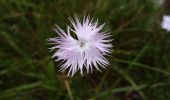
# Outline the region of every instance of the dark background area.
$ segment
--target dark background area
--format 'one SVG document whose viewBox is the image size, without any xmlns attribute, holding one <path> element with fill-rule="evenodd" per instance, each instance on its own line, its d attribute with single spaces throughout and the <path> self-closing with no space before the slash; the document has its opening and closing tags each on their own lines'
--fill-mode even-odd
<svg viewBox="0 0 170 100">
<path fill-rule="evenodd" d="M 161 29 L 160 24 L 162 20 L 162 16 L 169 13 L 169 0 L 164 4 L 155 3 L 159 0 L 81 0 L 0 0 L 0 100 L 170 100 L 170 77 L 169 79 L 170 71 L 170 33 Z M 111 30 L 114 40 L 112 44 L 114 45 L 112 56 L 107 58 L 109 60 L 110 64 L 107 69 L 102 69 L 102 73 L 97 71 L 90 74 L 85 74 L 83 77 L 78 73 L 72 77 L 67 77 L 65 73 L 59 72 L 57 66 L 60 62 L 54 62 L 54 59 L 51 58 L 52 54 L 48 49 L 50 46 L 46 39 L 57 36 L 57 35 L 53 30 L 55 24 L 59 25 L 61 28 L 65 29 L 66 25 L 70 24 L 68 17 L 72 17 L 76 14 L 81 17 L 87 14 L 94 18 L 99 20 L 99 24 L 106 23 L 105 30 Z"/>
</svg>

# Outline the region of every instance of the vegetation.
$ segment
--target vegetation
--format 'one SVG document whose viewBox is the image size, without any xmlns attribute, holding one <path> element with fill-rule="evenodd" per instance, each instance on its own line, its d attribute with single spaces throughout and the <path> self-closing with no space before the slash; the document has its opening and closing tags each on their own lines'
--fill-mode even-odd
<svg viewBox="0 0 170 100">
<path fill-rule="evenodd" d="M 170 34 L 160 28 L 161 21 L 164 10 L 162 6 L 154 3 L 153 0 L 0 0 L 0 100 L 170 100 L 170 77 L 169 79 L 170 71 L 170 61 L 169 63 L 170 55 Z M 58 67 L 59 62 L 54 62 L 54 59 L 51 58 L 52 54 L 48 49 L 50 46 L 47 41 L 48 38 L 53 37 L 57 35 L 53 30 L 55 23 L 63 28 L 68 24 L 69 24 L 68 17 L 73 17 L 75 13 L 79 16 L 89 15 L 95 19 L 99 19 L 99 23 L 106 23 L 105 30 L 110 30 L 114 39 L 113 44 L 114 46 L 112 56 L 107 58 L 111 64 L 107 69 L 102 69 L 102 73 L 95 71 L 90 74 L 85 74 L 83 77 L 78 73 L 72 77 L 67 77 L 65 73 L 58 72 Z"/>
</svg>

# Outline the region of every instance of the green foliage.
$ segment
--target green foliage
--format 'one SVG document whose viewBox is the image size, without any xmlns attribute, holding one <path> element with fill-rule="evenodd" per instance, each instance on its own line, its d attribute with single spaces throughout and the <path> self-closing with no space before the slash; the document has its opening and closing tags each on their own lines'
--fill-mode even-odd
<svg viewBox="0 0 170 100">
<path fill-rule="evenodd" d="M 161 6 L 155 5 L 154 0 L 0 0 L 0 76 L 0 100 L 69 100 L 127 100 L 170 100 L 170 82 L 169 78 L 170 72 L 170 61 L 169 63 L 170 55 L 170 34 L 160 29 L 161 15 L 162 17 L 164 11 Z M 64 27 L 69 24 L 68 17 L 73 17 L 75 13 L 80 16 L 89 15 L 92 17 L 99 19 L 100 23 L 106 22 L 105 30 L 111 30 L 114 39 L 113 43 L 114 49 L 112 56 L 108 58 L 111 64 L 107 69 L 103 69 L 101 73 L 96 71 L 91 74 L 87 74 L 82 77 L 81 75 L 77 74 L 72 78 L 66 77 L 65 73 L 58 72 L 58 63 L 53 61 L 51 58 L 52 53 L 49 53 L 47 39 L 56 36 L 55 32 L 52 31 L 55 24 Z"/>
</svg>

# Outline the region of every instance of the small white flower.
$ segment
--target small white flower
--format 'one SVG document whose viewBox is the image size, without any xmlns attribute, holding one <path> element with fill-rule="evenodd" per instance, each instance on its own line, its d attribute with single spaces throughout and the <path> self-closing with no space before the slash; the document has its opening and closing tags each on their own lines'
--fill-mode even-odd
<svg viewBox="0 0 170 100">
<path fill-rule="evenodd" d="M 83 21 L 79 21 L 81 20 L 77 17 L 75 17 L 75 20 L 74 20 L 70 18 L 71 23 L 73 27 L 73 29 L 71 29 L 68 25 L 67 28 L 67 33 L 63 31 L 60 27 L 56 25 L 57 27 L 58 28 L 54 30 L 59 34 L 59 37 L 51 38 L 48 40 L 54 44 L 56 45 L 50 49 L 52 50 L 57 49 L 54 54 L 53 57 L 56 57 L 56 61 L 62 61 L 62 65 L 60 66 L 60 70 L 63 71 L 67 69 L 69 69 L 68 74 L 69 75 L 73 76 L 79 69 L 80 71 L 80 72 L 83 76 L 83 70 L 84 68 L 87 69 L 87 73 L 95 68 L 100 71 L 99 65 L 100 66 L 104 68 L 109 64 L 109 63 L 104 56 L 110 54 L 112 45 L 108 43 L 113 40 L 111 39 L 109 39 L 111 35 L 109 35 L 109 33 L 101 31 L 105 24 L 98 26 L 98 22 L 96 20 L 95 22 L 88 17 L 84 17 Z M 75 36 L 76 34 L 77 39 L 73 38 L 73 36 L 71 35 L 71 31 Z"/>
<path fill-rule="evenodd" d="M 170 15 L 164 15 L 163 18 L 163 22 L 162 20 L 161 26 L 162 28 L 169 32 L 170 30 Z"/>
</svg>

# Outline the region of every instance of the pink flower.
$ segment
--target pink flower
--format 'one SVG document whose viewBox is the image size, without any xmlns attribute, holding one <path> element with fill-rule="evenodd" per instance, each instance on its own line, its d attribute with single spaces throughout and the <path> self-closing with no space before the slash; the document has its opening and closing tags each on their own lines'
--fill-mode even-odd
<svg viewBox="0 0 170 100">
<path fill-rule="evenodd" d="M 109 34 L 109 33 L 101 31 L 104 26 L 104 24 L 99 26 L 97 21 L 90 20 L 90 19 L 89 15 L 88 17 L 84 17 L 83 21 L 79 21 L 81 20 L 77 17 L 75 17 L 75 20 L 70 18 L 70 21 L 73 27 L 73 29 L 71 29 L 68 25 L 67 28 L 67 32 L 64 32 L 60 27 L 56 25 L 58 27 L 54 30 L 59 34 L 59 37 L 51 38 L 48 40 L 52 43 L 55 44 L 54 47 L 50 48 L 52 50 L 56 50 L 53 56 L 53 59 L 55 56 L 57 62 L 58 61 L 62 61 L 60 68 L 60 71 L 65 71 L 63 70 L 69 69 L 68 72 L 68 77 L 69 75 L 73 76 L 76 72 L 80 70 L 80 72 L 83 76 L 83 69 L 86 69 L 88 74 L 91 71 L 93 71 L 93 68 L 95 68 L 100 71 L 101 71 L 99 67 L 99 66 L 105 68 L 109 63 L 104 56 L 107 55 L 109 55 L 111 52 L 112 45 L 108 43 L 113 40 L 108 38 L 112 37 Z M 74 34 L 77 38 L 77 39 L 72 36 L 71 34 Z"/>
<path fill-rule="evenodd" d="M 161 25 L 162 28 L 169 32 L 170 30 L 170 15 L 164 15 L 163 18 Z"/>
</svg>

